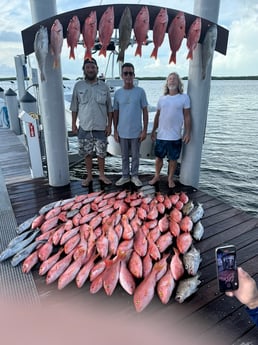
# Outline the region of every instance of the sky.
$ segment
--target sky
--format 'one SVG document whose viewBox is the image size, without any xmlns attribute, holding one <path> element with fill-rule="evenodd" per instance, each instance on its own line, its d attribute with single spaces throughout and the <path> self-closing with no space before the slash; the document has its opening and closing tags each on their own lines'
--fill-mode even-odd
<svg viewBox="0 0 258 345">
<path fill-rule="evenodd" d="M 219 25 L 229 30 L 229 36 L 226 56 L 215 51 L 213 59 L 212 72 L 212 76 L 249 76 L 258 75 L 258 46 L 257 42 L 258 36 L 258 0 L 220 0 L 220 8 L 218 22 Z M 1 6 L 0 29 L 0 46 L 1 50 L 0 59 L 0 78 L 7 77 L 12 77 L 16 75 L 15 69 L 14 56 L 23 54 L 23 47 L 21 35 L 21 31 L 32 25 L 30 2 L 29 0 L 1 0 Z M 132 62 L 135 66 L 136 76 L 141 77 L 150 76 L 167 76 L 170 72 L 175 71 L 182 76 L 188 75 L 189 65 L 189 60 L 186 59 L 187 54 L 186 39 L 184 39 L 180 48 L 177 54 L 177 64 L 169 64 L 170 50 L 168 38 L 166 33 L 164 41 L 158 52 L 158 59 L 149 58 L 153 48 L 152 44 L 143 47 L 142 57 L 134 56 L 136 46 L 130 47 L 126 50 L 126 61 Z M 63 76 L 72 79 L 82 76 L 82 65 L 84 54 L 84 48 L 79 45 L 75 51 L 76 60 L 69 59 L 69 51 L 67 47 L 66 40 L 64 40 L 61 58 L 61 66 Z M 82 0 L 56 0 L 57 14 L 89 6 L 110 4 L 115 3 L 142 4 L 157 5 L 161 2 L 142 0 L 130 1 L 116 0 L 112 1 Z M 194 0 L 162 0 L 162 6 L 180 10 L 194 15 Z M 111 63 L 108 64 L 108 58 L 101 57 L 97 57 L 99 68 L 99 72 L 105 73 L 107 77 L 111 76 Z M 29 60 L 32 67 L 37 67 L 34 53 L 29 55 Z M 114 74 L 118 74 L 118 68 L 116 65 Z M 152 32 L 149 33 L 151 38 Z"/>
</svg>

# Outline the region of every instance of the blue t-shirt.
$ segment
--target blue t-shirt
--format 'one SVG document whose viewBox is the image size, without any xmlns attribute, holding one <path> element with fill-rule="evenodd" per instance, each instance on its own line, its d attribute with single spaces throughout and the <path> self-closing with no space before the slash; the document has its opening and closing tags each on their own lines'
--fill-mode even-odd
<svg viewBox="0 0 258 345">
<path fill-rule="evenodd" d="M 146 94 L 143 88 L 135 86 L 131 89 L 127 89 L 121 88 L 116 91 L 114 96 L 114 100 L 113 109 L 119 111 L 118 128 L 117 126 L 118 133 L 121 138 L 130 139 L 138 138 L 142 130 L 142 109 L 148 106 Z"/>
</svg>

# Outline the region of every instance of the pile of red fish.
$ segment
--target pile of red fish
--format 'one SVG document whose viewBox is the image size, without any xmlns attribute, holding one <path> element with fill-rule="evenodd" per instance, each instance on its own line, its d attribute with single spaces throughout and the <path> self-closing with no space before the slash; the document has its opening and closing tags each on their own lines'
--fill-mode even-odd
<svg viewBox="0 0 258 345">
<path fill-rule="evenodd" d="M 103 287 L 107 295 L 111 296 L 118 283 L 128 294 L 133 295 L 134 304 L 137 311 L 142 311 L 151 301 L 156 291 L 162 303 L 167 304 L 176 288 L 176 294 L 175 299 L 181 303 L 188 297 L 196 291 L 200 283 L 198 270 L 201 260 L 199 251 L 194 247 L 193 242 L 200 240 L 203 234 L 203 228 L 200 221 L 203 215 L 203 209 L 201 204 L 195 205 L 184 192 L 168 196 L 158 193 L 154 196 L 144 195 L 140 192 L 132 193 L 125 191 L 107 193 L 101 192 L 79 195 L 73 198 L 59 201 L 46 205 L 40 209 L 39 214 L 19 225 L 17 239 L 12 240 L 5 251 L 0 255 L 2 261 L 14 254 L 11 265 L 15 266 L 22 261 L 22 271 L 27 274 L 35 265 L 40 275 L 46 275 L 46 284 L 57 282 L 58 289 L 62 289 L 74 280 L 78 288 L 82 287 L 86 281 L 90 282 L 89 288 L 91 293 L 96 293 Z M 28 251 L 26 247 L 16 254 L 13 248 L 23 241 L 26 233 L 28 237 L 35 236 L 33 249 Z"/>
</svg>

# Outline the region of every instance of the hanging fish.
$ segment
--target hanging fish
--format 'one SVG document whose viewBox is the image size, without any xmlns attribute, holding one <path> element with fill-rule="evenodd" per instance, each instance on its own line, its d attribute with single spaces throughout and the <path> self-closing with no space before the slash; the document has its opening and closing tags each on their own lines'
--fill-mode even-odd
<svg viewBox="0 0 258 345">
<path fill-rule="evenodd" d="M 216 45 L 217 39 L 217 26 L 218 25 L 214 24 L 209 27 L 209 28 L 206 33 L 202 44 L 202 79 L 205 79 L 206 77 L 207 70 L 210 65 Z"/>
<path fill-rule="evenodd" d="M 85 19 L 82 31 L 83 38 L 85 49 L 86 47 L 85 53 L 84 60 L 93 58 L 92 57 L 91 50 L 94 46 L 97 33 L 97 20 L 96 11 L 91 11 L 88 17 Z"/>
<path fill-rule="evenodd" d="M 197 46 L 198 43 L 200 38 L 201 32 L 201 18 L 197 17 L 191 25 L 188 32 L 187 37 L 187 47 L 189 50 L 187 57 L 187 59 L 193 59 L 193 52 Z"/>
<path fill-rule="evenodd" d="M 131 34 L 132 28 L 132 19 L 131 12 L 129 7 L 126 7 L 123 12 L 122 16 L 119 23 L 119 51 L 117 59 L 117 61 L 124 62 L 124 55 L 125 51 L 129 45 L 130 43 Z"/>
<path fill-rule="evenodd" d="M 53 68 L 55 68 L 59 67 L 60 63 L 60 58 L 63 42 L 63 27 L 61 23 L 58 19 L 55 19 L 55 20 L 51 28 L 50 39 L 51 54 L 53 55 L 54 59 Z"/>
<path fill-rule="evenodd" d="M 38 65 L 39 66 L 40 74 L 41 81 L 46 81 L 45 70 L 46 59 L 48 52 L 48 44 L 49 46 L 48 33 L 47 28 L 43 26 L 40 26 L 40 28 L 36 33 L 34 41 L 34 50 Z"/>
<path fill-rule="evenodd" d="M 155 57 L 153 58 L 157 59 L 158 48 L 160 47 L 164 40 L 165 35 L 167 27 L 168 22 L 168 18 L 167 9 L 165 8 L 161 8 L 158 14 L 155 19 L 153 29 L 153 36 L 154 48 L 152 52 L 150 57 Z"/>
<path fill-rule="evenodd" d="M 74 48 L 76 48 L 80 35 L 80 22 L 77 16 L 73 16 L 68 25 L 67 30 L 67 37 L 66 35 L 67 43 L 68 47 L 70 47 L 70 50 L 69 59 L 75 59 Z"/>
<path fill-rule="evenodd" d="M 137 15 L 135 20 L 134 27 L 134 32 L 137 45 L 136 51 L 135 52 L 135 56 L 139 55 L 141 58 L 142 54 L 142 45 L 147 43 L 147 35 L 149 28 L 149 11 L 147 6 L 143 6 Z"/>
<path fill-rule="evenodd" d="M 182 41 L 185 36 L 185 27 L 186 25 L 185 16 L 183 12 L 178 12 L 177 14 L 172 21 L 169 27 L 168 32 L 169 41 L 171 52 L 169 63 L 174 62 L 176 65 L 176 54 L 180 47 L 182 43 Z"/>
<path fill-rule="evenodd" d="M 114 8 L 113 6 L 109 6 L 102 16 L 99 23 L 99 41 L 101 45 L 101 48 L 99 52 L 99 55 L 104 55 L 106 58 L 106 51 L 111 39 L 113 33 L 114 27 Z"/>
</svg>

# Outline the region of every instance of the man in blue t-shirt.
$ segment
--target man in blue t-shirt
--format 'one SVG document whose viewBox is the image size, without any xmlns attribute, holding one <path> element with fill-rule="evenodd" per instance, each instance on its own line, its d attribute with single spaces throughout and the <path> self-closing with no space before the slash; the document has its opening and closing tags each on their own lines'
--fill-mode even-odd
<svg viewBox="0 0 258 345">
<path fill-rule="evenodd" d="M 123 87 L 119 89 L 115 92 L 113 110 L 114 108 L 114 115 L 113 119 L 114 127 L 114 137 L 116 141 L 120 143 L 122 158 L 122 177 L 115 183 L 118 187 L 130 181 L 130 174 L 131 176 L 131 181 L 138 187 L 143 186 L 138 176 L 140 152 L 140 148 L 141 142 L 145 139 L 147 135 L 148 117 L 147 100 L 145 92 L 143 88 L 134 85 L 134 66 L 130 63 L 124 63 L 122 66 L 122 76 L 124 83 Z M 131 150 L 131 169 L 130 167 L 129 156 Z"/>
</svg>

